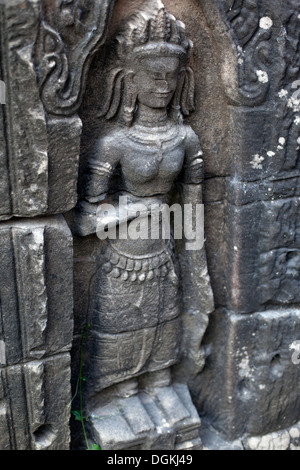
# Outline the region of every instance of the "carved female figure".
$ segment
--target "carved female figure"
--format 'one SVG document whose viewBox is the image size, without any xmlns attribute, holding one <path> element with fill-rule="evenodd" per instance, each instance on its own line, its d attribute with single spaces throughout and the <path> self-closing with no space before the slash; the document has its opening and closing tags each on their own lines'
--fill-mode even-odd
<svg viewBox="0 0 300 470">
<path fill-rule="evenodd" d="M 191 401 L 187 387 L 172 384 L 170 368 L 179 361 L 182 337 L 179 275 L 172 239 L 164 239 L 159 229 L 160 235 L 151 240 L 151 235 L 133 239 L 121 237 L 122 223 L 127 225 L 141 203 L 146 207 L 145 217 L 150 222 L 152 209 L 168 202 L 174 181 L 178 180 L 197 189 L 202 177 L 201 151 L 198 139 L 191 127 L 183 124 L 183 117 L 193 109 L 193 71 L 187 66 L 191 44 L 186 35 L 184 25 L 166 11 L 161 0 L 150 2 L 130 19 L 116 38 L 115 54 L 117 65 L 108 76 L 109 95 L 103 114 L 107 119 L 117 118 L 118 125 L 96 142 L 90 158 L 85 197 L 77 223 L 77 230 L 82 236 L 96 232 L 93 216 L 109 196 L 117 208 L 120 195 L 127 198 L 126 215 L 123 221 L 120 208 L 117 213 L 119 236 L 104 243 L 104 248 L 94 280 L 90 301 L 89 382 L 92 389 L 89 408 L 91 415 L 91 433 L 105 448 L 122 448 L 120 442 L 127 448 L 171 448 L 184 446 L 185 441 L 193 442 L 190 447 L 199 447 L 198 432 L 200 421 Z M 112 181 L 118 173 L 118 186 Z"/>
</svg>

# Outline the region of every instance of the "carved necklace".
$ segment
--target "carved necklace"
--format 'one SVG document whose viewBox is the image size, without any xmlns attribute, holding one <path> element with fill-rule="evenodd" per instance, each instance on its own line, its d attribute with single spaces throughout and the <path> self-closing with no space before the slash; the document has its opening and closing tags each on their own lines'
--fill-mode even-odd
<svg viewBox="0 0 300 470">
<path fill-rule="evenodd" d="M 166 150 L 170 151 L 171 149 L 169 144 L 164 150 L 163 146 L 173 141 L 172 149 L 178 145 L 178 139 L 182 140 L 183 138 L 180 131 L 179 126 L 175 125 L 172 123 L 168 123 L 164 126 L 157 126 L 153 127 L 143 126 L 137 123 L 133 128 L 129 130 L 128 135 L 129 139 L 140 145 L 147 146 L 156 147 L 156 157 L 158 162 L 162 162 L 164 154 Z"/>
</svg>

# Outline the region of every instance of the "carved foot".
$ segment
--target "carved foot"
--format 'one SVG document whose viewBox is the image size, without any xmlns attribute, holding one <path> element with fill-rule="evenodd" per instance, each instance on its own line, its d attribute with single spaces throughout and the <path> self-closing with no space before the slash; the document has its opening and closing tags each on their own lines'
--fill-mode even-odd
<svg viewBox="0 0 300 470">
<path fill-rule="evenodd" d="M 101 404 L 98 400 L 98 405 L 94 405 L 90 414 L 88 424 L 89 437 L 92 441 L 100 446 L 102 450 L 127 450 L 150 449 L 155 431 L 155 427 L 147 413 L 137 393 L 137 380 L 130 380 L 111 389 L 110 393 L 114 394 L 112 399 L 108 402 Z"/>
<path fill-rule="evenodd" d="M 101 393 L 91 407 L 91 412 L 89 413 L 88 428 L 90 440 L 99 445 L 104 450 L 200 450 L 202 445 L 199 435 L 200 419 L 191 399 L 188 387 L 184 384 L 171 384 L 169 370 L 150 374 L 140 379 L 140 389 L 138 393 L 138 383 L 136 379 L 129 380 Z"/>
<path fill-rule="evenodd" d="M 149 374 L 143 378 L 140 384 L 143 390 L 140 393 L 141 400 L 151 418 L 155 424 L 158 435 L 161 433 L 161 444 L 164 446 L 156 449 L 198 450 L 202 449 L 202 444 L 199 434 L 201 422 L 195 407 L 192 402 L 190 393 L 186 384 L 171 384 L 170 372 L 166 370 L 161 372 Z"/>
</svg>

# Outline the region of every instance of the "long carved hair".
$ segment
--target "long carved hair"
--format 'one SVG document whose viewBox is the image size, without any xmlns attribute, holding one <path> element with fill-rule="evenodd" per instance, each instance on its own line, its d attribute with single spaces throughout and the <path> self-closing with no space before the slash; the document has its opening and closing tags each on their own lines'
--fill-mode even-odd
<svg viewBox="0 0 300 470">
<path fill-rule="evenodd" d="M 113 56 L 118 62 L 118 66 L 113 68 L 108 72 L 106 80 L 107 99 L 99 115 L 109 120 L 117 116 L 120 121 L 127 126 L 131 125 L 138 107 L 137 91 L 133 84 L 135 70 L 139 65 L 138 59 L 149 54 L 157 56 L 177 56 L 180 62 L 177 87 L 169 108 L 171 118 L 178 122 L 182 122 L 183 116 L 189 115 L 194 109 L 194 75 L 192 70 L 187 64 L 192 43 L 186 36 L 184 24 L 168 13 L 160 0 L 156 0 L 152 2 L 147 2 L 144 8 L 135 13 L 128 21 L 121 32 L 116 37 L 112 50 Z"/>
</svg>

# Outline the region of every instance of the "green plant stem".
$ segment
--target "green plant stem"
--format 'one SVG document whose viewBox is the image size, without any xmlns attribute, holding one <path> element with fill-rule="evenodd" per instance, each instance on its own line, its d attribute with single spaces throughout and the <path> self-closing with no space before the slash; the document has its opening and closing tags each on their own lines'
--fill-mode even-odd
<svg viewBox="0 0 300 470">
<path fill-rule="evenodd" d="M 79 380 L 79 390 L 80 410 L 80 415 L 83 432 L 85 441 L 86 442 L 87 450 L 90 450 L 88 442 L 87 435 L 84 422 L 83 409 L 82 387 L 82 383 L 83 379 L 82 375 L 83 357 L 83 348 L 87 332 L 87 330 L 89 326 L 87 326 L 84 333 L 82 337 L 81 346 L 80 359 Z"/>
</svg>

